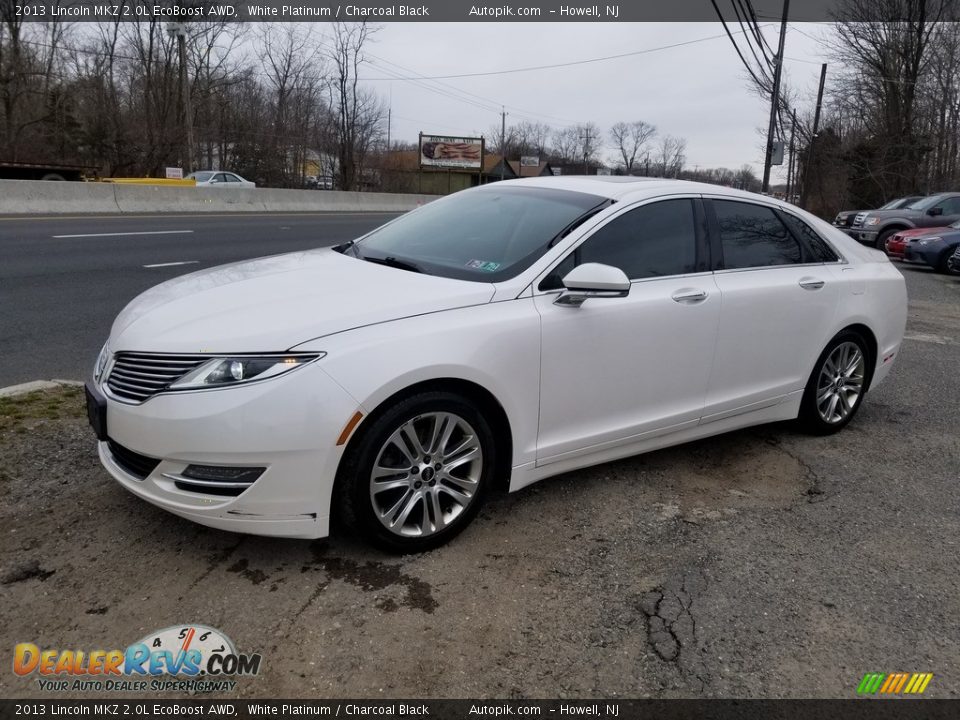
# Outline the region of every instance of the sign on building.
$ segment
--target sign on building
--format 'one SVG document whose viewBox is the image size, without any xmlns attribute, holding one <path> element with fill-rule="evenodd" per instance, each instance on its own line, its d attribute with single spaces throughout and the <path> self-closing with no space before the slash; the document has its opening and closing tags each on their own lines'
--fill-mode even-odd
<svg viewBox="0 0 960 720">
<path fill-rule="evenodd" d="M 183 172 L 182 168 L 178 167 L 166 167 L 166 176 L 165 174 L 166 179 L 183 179 Z"/>
<path fill-rule="evenodd" d="M 473 169 L 480 170 L 482 167 L 484 144 L 483 138 L 452 137 L 420 134 L 420 165 L 426 167 Z"/>
<path fill-rule="evenodd" d="M 540 161 L 539 156 L 521 156 L 520 161 L 520 165 L 523 167 L 539 167 Z"/>
</svg>

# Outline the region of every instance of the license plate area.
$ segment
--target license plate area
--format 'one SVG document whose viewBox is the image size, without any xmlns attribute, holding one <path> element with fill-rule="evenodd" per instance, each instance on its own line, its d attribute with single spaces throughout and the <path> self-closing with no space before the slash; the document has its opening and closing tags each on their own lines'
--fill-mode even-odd
<svg viewBox="0 0 960 720">
<path fill-rule="evenodd" d="M 89 384 L 85 384 L 85 391 L 87 414 L 88 420 L 95 433 L 98 440 L 103 441 L 107 441 L 107 407 L 105 398 L 94 388 L 91 388 Z"/>
</svg>

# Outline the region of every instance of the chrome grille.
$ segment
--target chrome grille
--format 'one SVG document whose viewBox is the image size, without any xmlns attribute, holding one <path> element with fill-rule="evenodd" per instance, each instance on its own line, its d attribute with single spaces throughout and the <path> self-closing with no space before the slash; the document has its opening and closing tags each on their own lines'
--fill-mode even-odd
<svg viewBox="0 0 960 720">
<path fill-rule="evenodd" d="M 853 225 L 857 227 L 862 226 L 867 214 L 868 213 L 862 212 L 856 215 L 854 219 Z"/>
<path fill-rule="evenodd" d="M 212 359 L 209 355 L 185 355 L 121 352 L 116 354 L 114 363 L 107 380 L 107 386 L 113 395 L 121 399 L 138 402 L 142 402 L 164 390 L 171 384 L 202 364 Z"/>
</svg>

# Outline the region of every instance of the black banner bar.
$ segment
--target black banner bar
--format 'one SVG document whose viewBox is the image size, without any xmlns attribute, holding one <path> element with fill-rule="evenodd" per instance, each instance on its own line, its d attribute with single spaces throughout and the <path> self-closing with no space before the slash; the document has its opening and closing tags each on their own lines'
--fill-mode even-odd
<svg viewBox="0 0 960 720">
<path fill-rule="evenodd" d="M 13 5 L 14 19 L 25 21 L 44 21 L 97 22 L 162 20 L 176 22 L 231 20 L 251 22 L 508 22 L 648 22 L 717 21 L 716 9 L 705 0 L 642 0 L 566 2 L 562 0 L 438 0 L 395 2 L 388 0 L 370 0 L 366 2 L 342 2 L 326 0 L 261 0 L 217 2 L 213 0 L 11 0 L 5 0 Z M 790 7 L 790 20 L 794 22 L 827 22 L 841 15 L 848 0 L 805 0 Z M 782 0 L 753 0 L 759 22 L 778 22 L 782 14 Z M 892 11 L 877 2 L 872 10 L 858 9 L 858 20 L 889 20 L 897 18 L 880 17 L 879 13 Z M 730 3 L 721 3 L 717 5 L 730 22 L 737 22 Z M 878 17 L 865 17 L 864 12 L 876 12 Z"/>
<path fill-rule="evenodd" d="M 785 700 L 380 700 L 157 700 L 108 698 L 104 700 L 0 700 L 0 718 L 61 718 L 65 720 L 154 717 L 175 718 L 378 718 L 388 720 L 418 720 L 424 718 L 455 720 L 514 718 L 547 718 L 559 720 L 578 718 L 609 720 L 739 720 L 744 719 L 787 720 L 953 720 L 960 716 L 960 700 L 917 699 Z"/>
</svg>

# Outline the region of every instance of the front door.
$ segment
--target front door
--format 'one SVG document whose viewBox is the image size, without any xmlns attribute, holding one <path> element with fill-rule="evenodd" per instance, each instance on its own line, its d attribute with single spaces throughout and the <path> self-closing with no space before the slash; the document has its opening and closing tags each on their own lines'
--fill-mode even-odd
<svg viewBox="0 0 960 720">
<path fill-rule="evenodd" d="M 698 198 L 662 199 L 623 211 L 591 234 L 535 287 L 535 304 L 541 316 L 541 395 L 537 461 L 538 466 L 697 424 L 703 409 L 720 312 L 720 298 L 704 255 L 704 226 Z M 628 296 L 620 298 L 591 298 L 578 307 L 555 304 L 560 278 L 579 263 L 597 262 L 621 268 L 633 282 Z"/>
</svg>

